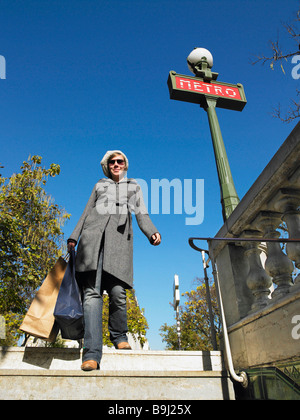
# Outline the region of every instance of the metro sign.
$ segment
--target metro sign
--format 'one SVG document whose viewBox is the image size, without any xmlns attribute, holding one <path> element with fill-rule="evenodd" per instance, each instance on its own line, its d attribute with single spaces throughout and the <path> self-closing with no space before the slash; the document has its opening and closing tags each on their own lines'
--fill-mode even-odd
<svg viewBox="0 0 300 420">
<path fill-rule="evenodd" d="M 247 102 L 242 84 L 232 84 L 213 81 L 207 82 L 200 78 L 181 75 L 171 70 L 168 80 L 168 85 L 171 99 L 200 104 L 202 107 L 206 103 L 205 98 L 210 97 L 216 99 L 216 106 L 218 107 L 235 110 L 242 111 Z"/>
<path fill-rule="evenodd" d="M 200 81 L 192 80 L 185 78 L 180 77 L 176 77 L 176 85 L 177 89 L 186 90 L 207 94 L 212 94 L 218 96 L 237 99 L 241 100 L 239 89 L 236 87 L 231 87 L 219 85 L 215 83 L 207 83 Z"/>
</svg>

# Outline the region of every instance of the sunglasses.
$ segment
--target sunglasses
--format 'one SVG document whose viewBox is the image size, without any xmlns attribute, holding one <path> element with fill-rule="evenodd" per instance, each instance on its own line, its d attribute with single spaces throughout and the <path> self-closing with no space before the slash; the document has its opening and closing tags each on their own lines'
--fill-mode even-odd
<svg viewBox="0 0 300 420">
<path fill-rule="evenodd" d="M 126 162 L 122 159 L 112 159 L 111 161 L 110 159 L 108 163 L 111 165 L 115 164 L 116 163 L 120 165 L 124 164 Z"/>
</svg>

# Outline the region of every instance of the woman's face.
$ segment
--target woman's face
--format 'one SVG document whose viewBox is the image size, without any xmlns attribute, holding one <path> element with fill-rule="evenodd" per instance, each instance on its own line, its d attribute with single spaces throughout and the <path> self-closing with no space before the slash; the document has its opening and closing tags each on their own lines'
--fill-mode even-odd
<svg viewBox="0 0 300 420">
<path fill-rule="evenodd" d="M 111 157 L 110 158 L 108 162 L 108 167 L 113 180 L 116 182 L 120 181 L 124 176 L 125 174 L 126 168 L 126 164 L 124 158 L 121 154 L 118 154 Z"/>
</svg>

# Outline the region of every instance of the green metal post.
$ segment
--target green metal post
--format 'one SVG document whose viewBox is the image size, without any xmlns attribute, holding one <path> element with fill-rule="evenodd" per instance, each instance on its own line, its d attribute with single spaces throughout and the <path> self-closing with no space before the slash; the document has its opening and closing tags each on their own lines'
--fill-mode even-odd
<svg viewBox="0 0 300 420">
<path fill-rule="evenodd" d="M 206 97 L 206 103 L 203 107 L 207 112 L 210 128 L 213 144 L 221 192 L 221 196 L 222 212 L 224 221 L 228 218 L 240 201 L 235 188 L 223 140 L 216 112 L 216 99 L 212 97 Z"/>
</svg>

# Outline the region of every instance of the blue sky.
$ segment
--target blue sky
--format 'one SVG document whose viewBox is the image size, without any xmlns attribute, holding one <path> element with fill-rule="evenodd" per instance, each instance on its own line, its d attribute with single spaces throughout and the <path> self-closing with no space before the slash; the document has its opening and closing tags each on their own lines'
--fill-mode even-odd
<svg viewBox="0 0 300 420">
<path fill-rule="evenodd" d="M 286 125 L 271 116 L 272 108 L 280 104 L 287 108 L 300 82 L 291 78 L 292 64 L 287 61 L 284 75 L 278 66 L 273 72 L 268 66 L 250 64 L 257 54 L 269 54 L 269 41 L 278 39 L 290 50 L 294 47 L 282 28 L 282 22 L 292 21 L 300 3 L 294 0 L 229 1 L 214 0 L 126 0 L 28 0 L 24 1 L 0 0 L 0 54 L 6 59 L 6 79 L 0 79 L 0 134 L 2 174 L 6 177 L 19 170 L 22 161 L 35 154 L 43 156 L 43 164 L 60 163 L 62 173 L 47 184 L 47 192 L 73 216 L 64 229 L 66 239 L 72 231 L 97 180 L 103 176 L 99 163 L 106 150 L 122 149 L 129 158 L 128 176 L 143 179 L 150 185 L 152 179 L 204 180 L 204 220 L 199 226 L 186 226 L 184 214 L 156 214 L 151 216 L 162 235 L 163 243 L 158 247 L 151 247 L 135 223 L 134 251 L 135 287 L 140 306 L 144 308 L 150 329 L 147 335 L 152 349 L 164 349 L 158 330 L 163 323 L 174 324 L 174 312 L 168 303 L 172 300 L 174 274 L 179 274 L 180 292 L 191 290 L 195 277 L 203 275 L 200 256 L 188 246 L 188 238 L 192 236 L 214 236 L 222 225 L 219 187 L 207 117 L 204 110 L 193 104 L 170 100 L 167 84 L 169 70 L 190 75 L 185 59 L 194 47 L 205 47 L 213 53 L 214 71 L 219 73 L 219 82 L 243 83 L 248 103 L 242 112 L 217 109 L 220 124 L 237 192 L 241 199 L 296 124 Z"/>
</svg>

